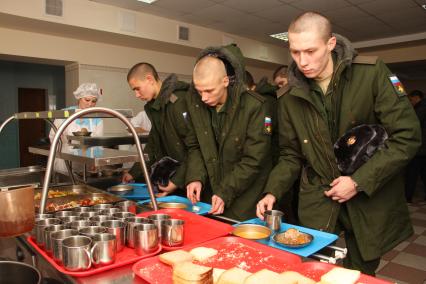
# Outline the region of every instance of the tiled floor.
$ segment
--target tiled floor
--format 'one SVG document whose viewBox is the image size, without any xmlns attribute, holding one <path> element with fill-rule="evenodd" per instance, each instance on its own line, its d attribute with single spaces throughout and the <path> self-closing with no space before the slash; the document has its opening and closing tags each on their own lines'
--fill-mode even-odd
<svg viewBox="0 0 426 284">
<path fill-rule="evenodd" d="M 401 284 L 426 284 L 426 202 L 422 201 L 423 196 L 409 205 L 410 214 L 415 233 L 412 237 L 399 245 L 391 251 L 384 255 L 377 271 L 377 277 L 389 280 Z"/>
</svg>

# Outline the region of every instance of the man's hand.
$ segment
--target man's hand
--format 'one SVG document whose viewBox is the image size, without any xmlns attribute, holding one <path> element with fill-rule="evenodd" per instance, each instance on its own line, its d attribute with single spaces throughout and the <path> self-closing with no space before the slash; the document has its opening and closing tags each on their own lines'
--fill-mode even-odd
<svg viewBox="0 0 426 284">
<path fill-rule="evenodd" d="M 264 197 L 264 198 L 257 203 L 257 207 L 256 214 L 257 215 L 259 219 L 264 220 L 264 216 L 263 215 L 266 210 L 272 210 L 273 206 L 276 201 L 276 197 L 269 193 Z"/>
<path fill-rule="evenodd" d="M 211 209 L 209 213 L 211 214 L 218 215 L 223 213 L 224 212 L 224 208 L 225 204 L 223 200 L 218 196 L 217 195 L 213 195 L 212 198 L 212 205 Z"/>
<path fill-rule="evenodd" d="M 165 187 L 158 184 L 158 188 L 161 192 L 160 191 L 157 195 L 157 197 L 162 197 L 167 195 L 171 193 L 177 189 L 177 187 L 173 182 L 169 180 L 169 182 L 167 186 Z"/>
<path fill-rule="evenodd" d="M 336 179 L 330 184 L 331 188 L 330 190 L 324 192 L 324 194 L 328 197 L 332 198 L 332 200 L 342 203 L 347 201 L 349 200 L 357 194 L 356 188 L 356 184 L 352 179 L 351 177 L 347 176 L 341 176 Z"/>
<path fill-rule="evenodd" d="M 200 196 L 202 188 L 202 183 L 199 181 L 194 181 L 190 183 L 189 183 L 186 188 L 187 190 L 187 198 L 194 204 L 199 201 L 200 201 Z"/>
<path fill-rule="evenodd" d="M 134 179 L 132 175 L 127 172 L 125 172 L 122 177 L 122 183 L 125 183 L 134 182 Z"/>
</svg>

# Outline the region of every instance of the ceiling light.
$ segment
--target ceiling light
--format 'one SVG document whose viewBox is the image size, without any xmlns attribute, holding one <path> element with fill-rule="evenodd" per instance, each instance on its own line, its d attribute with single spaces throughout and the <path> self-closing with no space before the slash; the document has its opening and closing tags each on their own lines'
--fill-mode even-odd
<svg viewBox="0 0 426 284">
<path fill-rule="evenodd" d="M 277 39 L 282 40 L 286 42 L 288 42 L 288 32 L 284 32 L 282 33 L 275 34 L 269 35 L 272 37 Z"/>
<path fill-rule="evenodd" d="M 158 1 L 156 0 L 137 0 L 137 1 L 149 4 L 153 4 L 151 3 Z"/>
</svg>

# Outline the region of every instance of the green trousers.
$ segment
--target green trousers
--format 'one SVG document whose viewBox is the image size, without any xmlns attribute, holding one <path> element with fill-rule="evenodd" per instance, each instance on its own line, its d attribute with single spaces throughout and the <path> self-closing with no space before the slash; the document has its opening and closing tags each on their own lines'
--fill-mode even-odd
<svg viewBox="0 0 426 284">
<path fill-rule="evenodd" d="M 362 273 L 374 276 L 375 272 L 378 267 L 380 263 L 380 258 L 368 261 L 363 260 L 357 243 L 349 217 L 346 206 L 342 204 L 338 218 L 336 229 L 336 233 L 338 234 L 343 231 L 348 252 L 346 257 L 343 262 L 344 267 L 350 269 L 355 269 L 361 271 Z"/>
</svg>

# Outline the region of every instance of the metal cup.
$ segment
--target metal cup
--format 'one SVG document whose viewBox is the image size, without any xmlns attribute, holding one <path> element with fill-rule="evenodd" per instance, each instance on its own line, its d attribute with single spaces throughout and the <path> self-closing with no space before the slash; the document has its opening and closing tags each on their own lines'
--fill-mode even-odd
<svg viewBox="0 0 426 284">
<path fill-rule="evenodd" d="M 52 250 L 53 259 L 60 264 L 62 263 L 62 240 L 68 237 L 78 235 L 78 231 L 77 230 L 69 229 L 63 229 L 65 230 L 61 230 L 54 232 L 52 232 L 50 238 L 51 238 Z"/>
<path fill-rule="evenodd" d="M 36 238 L 36 242 L 39 247 L 43 247 L 45 242 L 44 237 L 44 228 L 50 225 L 54 225 L 61 224 L 61 220 L 56 218 L 50 218 L 46 219 L 42 219 L 36 222 L 35 226 Z"/>
<path fill-rule="evenodd" d="M 106 204 L 97 204 L 93 206 L 93 209 L 97 210 L 99 209 L 103 210 L 104 209 L 112 208 L 113 206 L 112 204 L 108 204 L 104 203 Z"/>
<path fill-rule="evenodd" d="M 136 254 L 141 255 L 152 252 L 157 250 L 159 246 L 159 240 L 158 236 L 157 227 L 153 224 L 137 224 L 134 228 L 134 246 Z"/>
<path fill-rule="evenodd" d="M 99 226 L 102 222 L 110 220 L 113 220 L 114 217 L 107 215 L 99 215 L 91 217 L 90 216 L 89 221 L 90 221 L 92 225 L 97 225 Z"/>
<path fill-rule="evenodd" d="M 77 212 L 81 213 L 85 212 L 89 212 L 93 211 L 92 207 L 76 207 L 72 209 L 73 212 Z"/>
<path fill-rule="evenodd" d="M 61 224 L 57 224 L 59 225 L 50 225 L 44 228 L 44 237 L 45 243 L 44 248 L 47 253 L 50 254 L 52 253 L 52 246 L 51 237 L 51 233 L 54 232 L 65 229 L 65 225 Z"/>
<path fill-rule="evenodd" d="M 125 246 L 126 240 L 126 223 L 123 222 L 119 220 L 108 220 L 110 221 L 105 221 L 101 223 L 101 226 L 106 227 L 108 233 L 115 235 L 116 239 L 117 251 L 118 252 L 122 251 Z"/>
<path fill-rule="evenodd" d="M 97 267 L 108 265 L 114 263 L 116 259 L 117 249 L 116 239 L 115 235 L 108 233 L 103 233 L 95 235 L 92 239 L 93 245 L 91 251 L 91 258 L 92 264 Z"/>
<path fill-rule="evenodd" d="M 78 221 L 74 221 L 66 224 L 67 227 L 71 229 L 78 230 L 85 227 L 89 227 L 90 225 L 90 221 L 86 220 L 80 220 Z"/>
<path fill-rule="evenodd" d="M 90 226 L 88 227 L 82 228 L 78 230 L 79 234 L 89 237 L 93 238 L 96 235 L 102 233 L 106 233 L 106 231 L 107 231 L 105 227 L 97 226 Z"/>
<path fill-rule="evenodd" d="M 153 221 L 147 218 L 143 217 L 129 217 L 125 219 L 126 223 L 126 245 L 131 248 L 134 248 L 134 233 L 133 233 L 135 225 L 140 224 L 146 223 L 149 224 L 149 223 L 153 223 Z"/>
<path fill-rule="evenodd" d="M 102 215 L 108 215 L 113 216 L 113 214 L 118 213 L 123 211 L 119 208 L 112 207 L 114 208 L 109 208 L 101 210 L 100 213 Z"/>
<path fill-rule="evenodd" d="M 62 217 L 73 216 L 75 215 L 72 215 L 76 213 L 72 211 L 59 211 L 55 213 L 54 216 L 56 218 L 57 218 L 61 219 Z"/>
<path fill-rule="evenodd" d="M 134 217 L 135 215 L 135 214 L 128 212 L 117 212 L 119 213 L 114 213 L 113 216 L 114 217 L 121 221 L 125 222 L 125 219 L 129 217 Z"/>
<path fill-rule="evenodd" d="M 184 241 L 184 221 L 179 219 L 168 219 L 170 220 L 165 220 L 162 224 L 162 244 L 172 247 L 177 246 L 182 246 Z"/>
<path fill-rule="evenodd" d="M 80 214 L 80 217 L 85 219 L 87 220 L 92 217 L 95 216 L 97 216 L 99 213 L 95 211 L 90 211 L 88 212 L 84 212 Z"/>
<path fill-rule="evenodd" d="M 36 214 L 35 217 L 35 223 L 40 220 L 43 219 L 53 218 L 53 214 Z M 34 225 L 34 227 L 31 231 L 31 233 L 30 233 L 33 240 L 36 240 L 36 228 Z"/>
<path fill-rule="evenodd" d="M 281 227 L 283 212 L 282 212 L 278 210 L 268 210 L 264 212 L 265 222 L 266 226 L 275 232 L 279 232 L 281 228 Z"/>
<path fill-rule="evenodd" d="M 73 216 L 62 217 L 58 219 L 61 219 L 62 223 L 66 224 L 74 221 L 85 220 L 79 216 L 77 216 L 73 215 Z M 74 214 L 77 212 L 73 212 Z"/>
<path fill-rule="evenodd" d="M 91 238 L 84 236 L 77 235 L 79 236 L 71 236 L 63 239 L 62 244 L 62 262 L 65 269 L 71 271 L 83 271 L 89 269 L 91 266 L 91 257 L 90 250 L 92 242 Z"/>
<path fill-rule="evenodd" d="M 158 235 L 159 239 L 161 239 L 162 233 L 162 223 L 166 220 L 170 219 L 171 217 L 170 215 L 164 214 L 153 214 L 148 216 L 148 219 L 152 220 L 157 227 L 158 231 Z"/>
<path fill-rule="evenodd" d="M 128 200 L 124 201 L 123 201 L 116 204 L 121 210 L 121 211 L 126 212 L 136 213 L 136 203 L 132 201 Z"/>
</svg>

